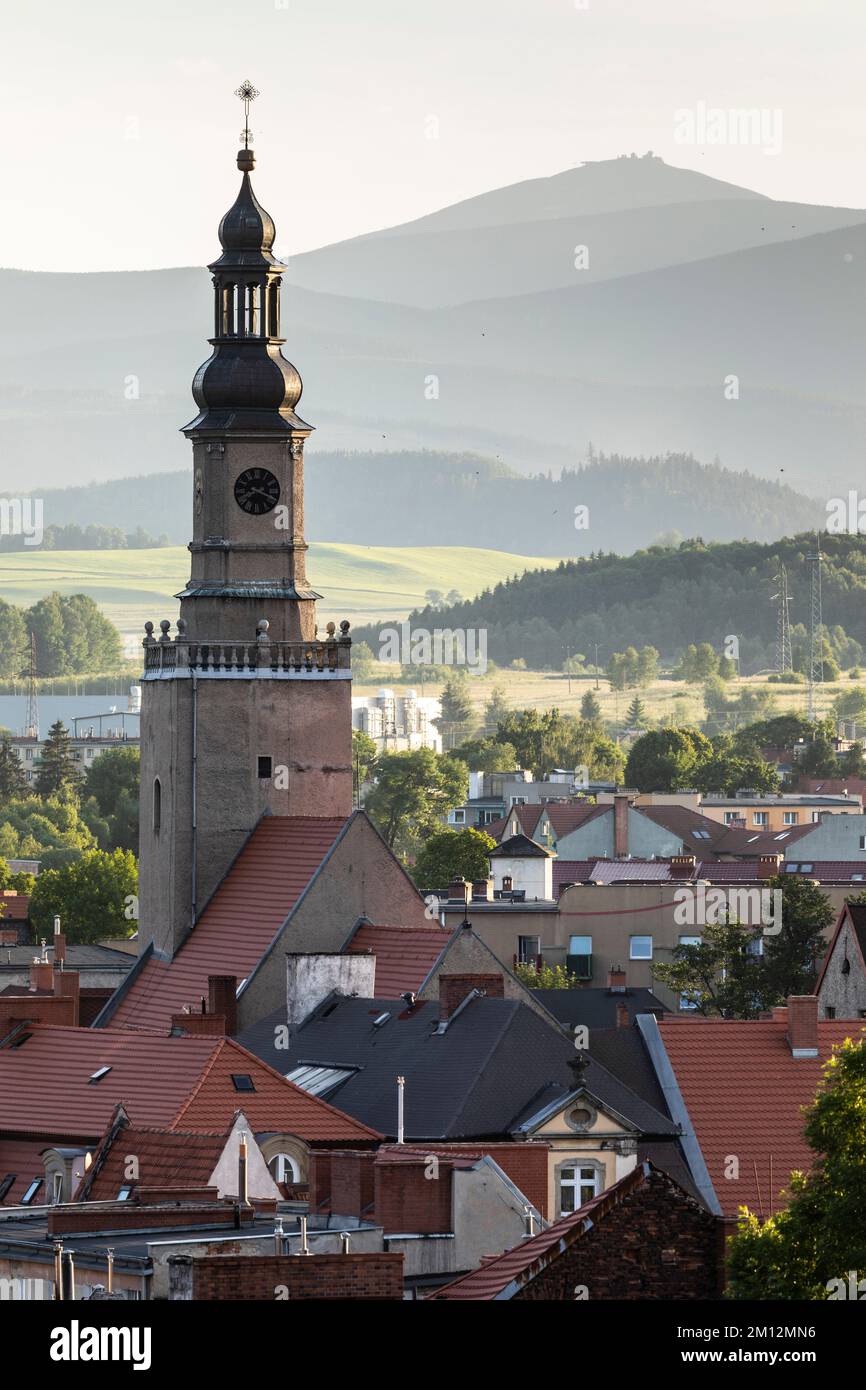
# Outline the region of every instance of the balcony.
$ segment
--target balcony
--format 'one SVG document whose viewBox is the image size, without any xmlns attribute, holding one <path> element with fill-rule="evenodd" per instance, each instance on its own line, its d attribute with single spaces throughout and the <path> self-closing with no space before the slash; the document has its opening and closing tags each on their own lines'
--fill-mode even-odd
<svg viewBox="0 0 866 1390">
<path fill-rule="evenodd" d="M 266 619 L 257 624 L 257 637 L 251 641 L 194 641 L 186 637 L 184 620 L 179 620 L 177 637 L 169 637 L 170 624 L 164 620 L 160 625 L 163 635 L 154 638 L 152 622 L 145 625 L 143 679 L 147 681 L 196 677 L 231 679 L 351 679 L 351 641 L 348 621 L 341 622 L 339 637 L 334 623 L 327 623 L 327 638 L 303 642 L 270 641 Z"/>
</svg>

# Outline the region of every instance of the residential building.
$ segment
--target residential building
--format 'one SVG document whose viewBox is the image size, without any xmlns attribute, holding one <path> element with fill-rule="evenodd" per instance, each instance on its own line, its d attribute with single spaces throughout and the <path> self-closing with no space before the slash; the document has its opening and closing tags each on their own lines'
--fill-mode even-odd
<svg viewBox="0 0 866 1390">
<path fill-rule="evenodd" d="M 741 789 L 733 796 L 706 795 L 701 798 L 700 809 L 704 816 L 734 828 L 776 833 L 793 827 L 816 823 L 822 815 L 843 814 L 863 814 L 863 800 L 861 794 L 847 793 L 836 794 L 799 792 L 761 795 Z"/>
<path fill-rule="evenodd" d="M 866 903 L 846 903 L 841 911 L 815 988 L 819 1017 L 825 1019 L 866 1019 Z"/>
</svg>

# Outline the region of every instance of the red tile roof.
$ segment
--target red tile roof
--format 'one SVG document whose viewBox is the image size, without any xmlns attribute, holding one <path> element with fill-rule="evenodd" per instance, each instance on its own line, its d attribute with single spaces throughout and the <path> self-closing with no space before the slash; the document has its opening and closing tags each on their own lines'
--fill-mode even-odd
<svg viewBox="0 0 866 1390">
<path fill-rule="evenodd" d="M 439 926 L 410 928 L 375 926 L 365 922 L 359 927 L 346 948 L 347 952 L 358 954 L 372 952 L 376 957 L 375 997 L 396 1000 L 406 991 L 417 992 L 453 935 L 452 931 Z"/>
<path fill-rule="evenodd" d="M 220 1133 L 207 1133 L 140 1127 L 131 1125 L 119 1127 L 113 1139 L 105 1135 L 101 1144 L 102 1161 L 86 1189 L 86 1199 L 90 1201 L 113 1201 L 128 1178 L 126 1174 L 127 1155 L 134 1154 L 138 1165 L 137 1185 L 152 1187 L 204 1187 L 208 1185 L 227 1144 L 231 1123 Z"/>
<path fill-rule="evenodd" d="M 168 1031 L 172 1015 L 208 996 L 208 974 L 236 975 L 239 982 L 251 974 L 347 822 L 343 818 L 273 817 L 263 817 L 171 962 L 149 959 L 129 984 L 108 1021 L 111 1027 Z"/>
<path fill-rule="evenodd" d="M 0 1138 L 0 1184 L 7 1175 L 16 1174 L 15 1180 L 5 1197 L 0 1200 L 0 1206 L 14 1206 L 19 1204 L 24 1193 L 32 1181 L 37 1178 L 45 1179 L 45 1170 L 42 1154 L 46 1148 L 52 1147 L 51 1143 L 44 1138 L 33 1140 Z M 43 1205 L 51 1199 L 45 1195 L 44 1185 L 36 1194 L 34 1205 Z"/>
<path fill-rule="evenodd" d="M 458 1300 L 492 1301 L 503 1296 L 512 1284 L 522 1285 L 542 1270 L 584 1234 L 586 1221 L 596 1223 L 616 1204 L 647 1180 L 649 1165 L 638 1165 L 631 1173 L 592 1199 L 577 1211 L 555 1222 L 543 1232 L 524 1241 L 498 1257 L 486 1257 L 480 1267 L 455 1280 L 430 1296 L 435 1300 Z"/>
<path fill-rule="evenodd" d="M 660 1032 L 720 1204 L 725 1215 L 735 1215 L 739 1206 L 746 1204 L 759 1215 L 778 1210 L 793 1169 L 808 1170 L 815 1156 L 805 1141 L 803 1108 L 814 1100 L 825 1062 L 846 1037 L 860 1037 L 861 1023 L 818 1020 L 818 1058 L 794 1058 L 786 1039 L 787 1011 L 777 1010 L 772 1019 L 751 1021 L 666 1017 L 659 1020 Z M 725 1178 L 731 1155 L 739 1161 L 739 1178 Z"/>
<path fill-rule="evenodd" d="M 170 1037 L 118 1029 L 90 1030 L 35 1024 L 23 1031 L 30 1035 L 21 1047 L 0 1046 L 0 1123 L 5 1131 L 89 1139 L 103 1133 L 118 1102 L 143 1126 L 218 1132 L 241 1107 L 255 1132 L 278 1131 L 295 1134 L 309 1142 L 368 1142 L 379 1137 L 374 1131 L 297 1087 L 231 1039 L 204 1037 Z M 236 1091 L 231 1074 L 250 1074 L 256 1091 Z M 90 1077 L 104 1065 L 112 1068 L 100 1081 L 90 1083 Z"/>
</svg>

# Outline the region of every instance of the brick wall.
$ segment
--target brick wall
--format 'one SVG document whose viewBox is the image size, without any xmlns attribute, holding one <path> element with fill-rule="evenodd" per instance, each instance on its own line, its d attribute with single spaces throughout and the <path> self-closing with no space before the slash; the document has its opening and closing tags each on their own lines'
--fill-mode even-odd
<svg viewBox="0 0 866 1390">
<path fill-rule="evenodd" d="M 594 1226 L 515 1296 L 526 1301 L 550 1300 L 574 1302 L 576 1286 L 586 1286 L 589 1301 L 604 1299 L 712 1300 L 720 1296 L 718 1222 L 657 1169 L 611 1209 L 597 1218 Z"/>
<path fill-rule="evenodd" d="M 331 1210 L 331 1160 L 333 1151 L 312 1149 L 309 1158 L 309 1203 L 311 1212 Z"/>
<path fill-rule="evenodd" d="M 419 1233 L 450 1232 L 452 1228 L 452 1168 L 446 1161 L 439 1162 L 438 1177 L 425 1177 L 427 1166 L 422 1158 L 417 1162 L 376 1163 L 375 1168 L 375 1200 L 374 1219 L 377 1224 L 381 1224 L 385 1233 Z"/>
<path fill-rule="evenodd" d="M 194 1300 L 221 1301 L 244 1301 L 285 1299 L 288 1292 L 288 1301 L 319 1299 L 401 1300 L 403 1295 L 403 1254 L 350 1253 L 345 1254 L 298 1256 L 207 1256 L 193 1260 L 192 1296 Z"/>
<path fill-rule="evenodd" d="M 439 1019 L 448 1019 L 464 999 L 475 989 L 482 991 L 490 998 L 504 998 L 504 982 L 502 974 L 486 973 L 456 973 L 438 975 L 439 991 Z"/>
<path fill-rule="evenodd" d="M 79 1025 L 78 1000 L 73 997 L 28 993 L 20 995 L 11 995 L 0 997 L 0 1031 L 5 1034 L 18 1022 L 43 1023 L 59 1026 L 74 1027 Z"/>
<path fill-rule="evenodd" d="M 373 1168 L 375 1157 L 375 1151 L 362 1151 L 346 1150 L 332 1152 L 330 1166 L 330 1210 L 339 1215 L 350 1215 L 361 1216 L 374 1202 Z"/>
</svg>

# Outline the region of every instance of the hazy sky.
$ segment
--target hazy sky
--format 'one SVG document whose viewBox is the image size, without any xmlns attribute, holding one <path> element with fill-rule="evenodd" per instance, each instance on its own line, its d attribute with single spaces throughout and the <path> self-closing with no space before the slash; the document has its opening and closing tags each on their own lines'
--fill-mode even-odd
<svg viewBox="0 0 866 1390">
<path fill-rule="evenodd" d="M 74 271 L 201 264 L 215 254 L 217 220 L 233 199 L 242 108 L 232 92 L 248 76 L 263 93 L 253 107 L 258 195 L 278 223 L 278 253 L 285 255 L 412 218 L 487 189 L 630 151 L 654 150 L 666 159 L 783 199 L 866 207 L 866 110 L 862 72 L 866 21 L 864 0 L 405 0 L 150 0 L 136 6 L 119 0 L 40 0 L 40 4 L 2 1 L 0 107 L 5 131 L 0 266 Z M 674 139 L 676 110 L 756 107 L 781 114 L 783 137 L 779 154 L 744 145 L 683 146 Z"/>
</svg>

